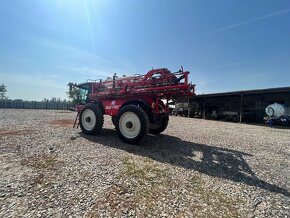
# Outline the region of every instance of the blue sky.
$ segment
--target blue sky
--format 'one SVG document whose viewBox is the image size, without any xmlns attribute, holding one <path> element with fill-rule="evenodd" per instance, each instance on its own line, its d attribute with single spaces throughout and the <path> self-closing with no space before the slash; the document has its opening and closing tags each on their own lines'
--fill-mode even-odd
<svg viewBox="0 0 290 218">
<path fill-rule="evenodd" d="M 105 78 L 115 73 L 121 75 L 138 74 L 144 74 L 153 67 L 166 67 L 173 71 L 177 71 L 182 64 L 190 73 L 190 80 L 197 85 L 197 93 L 208 93 L 235 90 L 285 86 L 290 86 L 290 0 L 218 0 L 146 0 L 142 1 L 132 0 L 11 0 L 2 0 L 0 4 L 0 83 L 6 83 L 8 90 L 8 96 L 13 99 L 41 100 L 45 98 L 55 97 L 66 98 L 67 82 L 81 82 L 91 79 Z"/>
</svg>

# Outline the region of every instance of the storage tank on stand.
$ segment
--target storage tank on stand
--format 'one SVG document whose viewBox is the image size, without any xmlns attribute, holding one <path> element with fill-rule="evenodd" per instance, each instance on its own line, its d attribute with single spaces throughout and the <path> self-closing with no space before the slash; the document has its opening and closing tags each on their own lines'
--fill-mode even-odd
<svg viewBox="0 0 290 218">
<path fill-rule="evenodd" d="M 282 122 L 280 123 L 283 124 L 289 123 L 290 117 L 290 108 L 285 105 L 278 103 L 274 103 L 269 105 L 264 109 L 268 117 L 274 121 Z"/>
</svg>

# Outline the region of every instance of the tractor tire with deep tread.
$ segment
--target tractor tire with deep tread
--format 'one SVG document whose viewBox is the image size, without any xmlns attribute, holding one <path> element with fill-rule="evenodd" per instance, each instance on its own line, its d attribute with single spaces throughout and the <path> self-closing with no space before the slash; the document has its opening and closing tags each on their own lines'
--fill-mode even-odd
<svg viewBox="0 0 290 218">
<path fill-rule="evenodd" d="M 134 144 L 140 141 L 143 137 L 147 135 L 149 130 L 149 119 L 147 113 L 140 107 L 136 105 L 126 105 L 120 109 L 117 118 L 117 123 L 116 128 L 119 138 L 123 141 L 130 144 Z"/>
<path fill-rule="evenodd" d="M 102 129 L 104 121 L 104 117 L 103 112 L 100 106 L 95 104 L 87 104 L 82 110 L 80 113 L 79 121 L 80 123 L 80 127 L 83 133 L 89 135 L 94 135 L 100 133 L 100 132 Z"/>
<path fill-rule="evenodd" d="M 150 122 L 150 127 L 149 132 L 153 134 L 159 134 L 164 131 L 165 131 L 166 127 L 167 128 L 169 120 L 169 117 L 167 116 L 165 117 L 163 117 L 158 124 L 151 124 Z"/>
<path fill-rule="evenodd" d="M 113 125 L 116 127 L 118 123 L 117 122 L 117 116 L 113 116 L 111 117 Z"/>
</svg>

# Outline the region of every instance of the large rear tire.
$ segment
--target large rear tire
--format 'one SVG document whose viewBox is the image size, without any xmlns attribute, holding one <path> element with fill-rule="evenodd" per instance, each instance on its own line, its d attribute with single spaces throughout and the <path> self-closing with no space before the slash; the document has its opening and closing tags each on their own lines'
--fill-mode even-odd
<svg viewBox="0 0 290 218">
<path fill-rule="evenodd" d="M 162 118 L 161 119 L 159 122 L 155 123 L 154 124 L 150 123 L 150 127 L 149 132 L 153 134 L 159 134 L 164 131 L 165 131 L 166 127 L 167 128 L 169 120 L 169 118 L 170 117 L 166 116 Z"/>
<path fill-rule="evenodd" d="M 118 135 L 122 141 L 127 142 L 125 143 L 133 144 L 139 142 L 142 138 L 148 134 L 149 126 L 149 120 L 148 116 L 144 110 L 138 106 L 134 105 L 127 105 L 123 107 L 122 107 L 119 112 L 117 118 L 117 123 L 116 128 Z"/>
<path fill-rule="evenodd" d="M 80 114 L 80 127 L 83 133 L 89 135 L 94 135 L 100 133 L 101 130 L 103 126 L 104 120 L 103 112 L 99 105 L 91 104 L 87 104 L 82 110 Z"/>
</svg>

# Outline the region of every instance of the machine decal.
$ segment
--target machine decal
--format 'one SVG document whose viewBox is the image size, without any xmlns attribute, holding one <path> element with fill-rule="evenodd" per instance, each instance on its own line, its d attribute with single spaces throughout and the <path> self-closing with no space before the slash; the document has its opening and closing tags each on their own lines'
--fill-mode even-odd
<svg viewBox="0 0 290 218">
<path fill-rule="evenodd" d="M 117 109 L 117 110 L 122 106 L 120 105 L 108 105 L 110 106 L 106 106 L 105 109 L 106 110 Z"/>
</svg>

